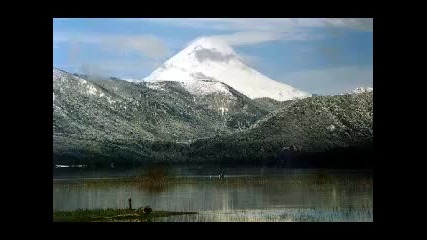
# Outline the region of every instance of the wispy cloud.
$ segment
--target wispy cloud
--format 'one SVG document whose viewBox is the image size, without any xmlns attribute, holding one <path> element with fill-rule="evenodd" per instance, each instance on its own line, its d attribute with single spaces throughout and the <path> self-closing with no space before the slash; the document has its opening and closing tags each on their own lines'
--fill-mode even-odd
<svg viewBox="0 0 427 240">
<path fill-rule="evenodd" d="M 373 19 L 371 18 L 332 18 L 330 19 L 323 19 L 324 23 L 329 26 L 345 28 L 347 28 L 362 31 L 372 32 L 373 30 Z"/>
<path fill-rule="evenodd" d="M 266 18 L 251 18 L 247 19 L 239 18 L 181 18 L 177 19 L 169 18 L 155 18 L 153 19 L 141 19 L 141 20 L 171 25 L 180 26 L 187 28 L 196 28 L 217 30 L 238 31 L 286 31 L 293 27 L 297 25 L 296 19 L 288 19 Z"/>
<path fill-rule="evenodd" d="M 166 56 L 170 53 L 168 49 L 162 40 L 152 35 L 114 35 L 90 33 L 62 32 L 54 32 L 53 39 L 54 45 L 61 42 L 65 42 L 73 44 L 93 44 L 98 45 L 105 50 L 127 52 L 139 53 L 147 57 L 155 59 L 161 58 Z"/>
<path fill-rule="evenodd" d="M 138 35 L 108 34 L 93 33 L 73 32 L 54 32 L 53 37 L 53 48 L 55 49 L 60 45 L 67 52 L 68 60 L 65 62 L 72 70 L 91 75 L 108 76 L 120 76 L 123 74 L 136 78 L 141 78 L 141 72 L 153 71 L 165 58 L 170 55 L 170 51 L 166 46 L 162 40 L 152 35 Z M 101 56 L 95 58 L 90 54 L 86 54 L 84 50 L 84 45 L 90 45 L 91 49 L 96 49 L 106 53 L 113 53 L 113 58 L 107 54 L 105 58 Z M 131 59 L 127 56 L 133 56 Z"/>
<path fill-rule="evenodd" d="M 373 31 L 373 19 L 365 18 L 284 18 L 251 18 L 247 19 L 237 18 L 192 18 L 188 19 L 184 18 L 175 19 L 167 18 L 157 18 L 155 19 L 133 19 L 133 21 L 140 20 L 153 22 L 187 28 L 195 28 L 213 30 L 228 31 L 229 33 L 214 36 L 224 39 L 232 45 L 243 45 L 256 44 L 264 42 L 283 40 L 286 41 L 301 41 L 321 39 L 325 37 L 326 33 L 336 33 L 343 29 L 350 29 L 360 31 Z M 325 34 L 314 33 L 314 29 L 325 29 Z"/>
<path fill-rule="evenodd" d="M 255 44 L 268 41 L 273 41 L 278 40 L 281 38 L 280 34 L 275 33 L 271 32 L 235 32 L 237 33 L 218 35 L 214 35 L 210 37 L 212 37 L 221 39 L 227 42 L 228 44 L 233 45 L 246 45 Z"/>
<path fill-rule="evenodd" d="M 218 38 L 224 40 L 229 44 L 234 46 L 243 45 L 248 45 L 257 44 L 265 42 L 276 41 L 280 40 L 293 41 L 298 41 L 311 40 L 317 38 L 321 38 L 321 36 L 313 34 L 311 35 L 306 33 L 298 32 L 292 32 L 280 33 L 276 32 L 256 31 L 249 31 L 245 32 L 238 32 L 230 34 L 214 35 L 209 36 L 211 37 Z"/>
<path fill-rule="evenodd" d="M 148 21 L 172 25 L 185 27 L 209 29 L 219 30 L 240 31 L 262 31 L 285 32 L 292 30 L 303 28 L 333 27 L 355 29 L 357 30 L 372 31 L 373 22 L 373 18 L 246 18 L 248 19 L 240 18 L 180 18 L 176 19 L 170 18 L 150 18 L 146 19 L 132 19 L 137 20 Z"/>
<path fill-rule="evenodd" d="M 160 66 L 161 62 L 148 59 L 142 59 L 138 61 L 127 60 L 121 59 L 107 59 L 103 60 L 88 62 L 81 62 L 71 65 L 75 70 L 84 74 L 96 76 L 102 76 L 107 77 L 111 76 L 120 77 L 124 77 L 136 79 L 142 79 L 146 75 L 141 75 L 141 71 L 151 71 Z"/>
</svg>

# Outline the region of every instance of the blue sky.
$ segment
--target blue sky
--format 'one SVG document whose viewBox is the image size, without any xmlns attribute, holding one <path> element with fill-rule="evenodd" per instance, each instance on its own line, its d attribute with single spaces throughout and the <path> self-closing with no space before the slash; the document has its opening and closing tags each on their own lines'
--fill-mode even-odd
<svg viewBox="0 0 427 240">
<path fill-rule="evenodd" d="M 252 67 L 272 79 L 288 84 L 301 90 L 319 94 L 336 94 L 352 90 L 360 86 L 373 87 L 373 19 L 282 19 L 278 18 L 266 19 L 211 18 L 207 19 L 186 18 L 170 19 L 165 18 L 143 19 L 128 19 L 124 18 L 112 19 L 53 19 L 53 66 L 67 71 L 135 79 L 140 79 L 147 76 L 169 58 L 185 47 L 191 41 L 200 36 L 216 36 L 226 40 L 246 61 Z"/>
</svg>

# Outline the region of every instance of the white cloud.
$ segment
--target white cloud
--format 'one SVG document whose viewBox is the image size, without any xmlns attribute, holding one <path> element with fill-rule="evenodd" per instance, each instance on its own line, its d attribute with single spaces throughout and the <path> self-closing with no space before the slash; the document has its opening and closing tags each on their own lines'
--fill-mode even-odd
<svg viewBox="0 0 427 240">
<path fill-rule="evenodd" d="M 373 31 L 373 19 L 361 18 L 250 18 L 246 19 L 238 18 L 180 18 L 176 19 L 166 18 L 158 18 L 152 19 L 129 19 L 133 21 L 147 21 L 176 26 L 191 28 L 228 31 L 233 32 L 221 35 L 214 35 L 220 37 L 228 42 L 232 45 L 240 45 L 257 44 L 263 42 L 282 40 L 293 41 L 302 41 L 320 39 L 331 33 L 331 30 L 351 29 L 361 31 Z M 325 28 L 324 34 L 314 33 L 312 29 L 320 29 Z"/>
<path fill-rule="evenodd" d="M 78 44 L 82 43 L 87 44 L 95 44 L 100 46 L 105 50 L 128 52 L 134 52 L 139 53 L 147 57 L 155 59 L 161 58 L 166 56 L 170 53 L 168 49 L 162 40 L 152 35 L 113 35 L 90 33 L 82 33 L 60 32 L 54 32 L 53 39 L 54 45 L 61 42 L 67 42 L 73 44 Z"/>
<path fill-rule="evenodd" d="M 131 60 L 129 59 L 118 58 L 116 59 L 105 59 L 94 61 L 84 61 L 84 60 L 67 65 L 66 66 L 74 71 L 89 75 L 96 76 L 110 77 L 111 76 L 121 78 L 126 78 L 141 79 L 145 77 L 162 64 L 162 62 L 158 60 L 148 59 Z"/>
<path fill-rule="evenodd" d="M 132 52 L 137 51 L 150 58 L 156 59 L 164 57 L 168 55 L 169 51 L 165 45 L 163 41 L 151 35 L 137 35 L 135 36 L 118 36 L 112 37 L 105 42 L 106 44 L 105 46 L 113 50 L 116 49 L 125 52 Z"/>
<path fill-rule="evenodd" d="M 270 32 L 237 32 L 232 34 L 216 35 L 215 35 L 211 37 L 219 38 L 227 42 L 228 44 L 233 45 L 246 45 L 255 44 L 268 41 L 273 41 L 281 39 L 281 35 L 276 33 Z"/>
<path fill-rule="evenodd" d="M 334 27 L 356 29 L 361 30 L 372 31 L 373 22 L 373 18 L 246 18 L 248 19 L 240 18 L 175 18 L 177 19 L 169 18 L 155 18 L 153 19 L 150 18 L 146 19 L 131 19 L 133 20 L 148 21 L 172 25 L 187 27 L 219 30 L 242 31 L 261 31 L 286 32 L 302 28 L 313 27 Z"/>
<path fill-rule="evenodd" d="M 281 40 L 294 41 L 302 41 L 309 40 L 322 37 L 319 35 L 310 34 L 299 32 L 289 32 L 285 33 L 254 31 L 250 31 L 246 32 L 238 32 L 230 34 L 216 35 L 209 36 L 211 37 L 219 38 L 225 41 L 229 44 L 233 46 L 244 45 L 250 45 L 265 42 Z"/>
<path fill-rule="evenodd" d="M 295 26 L 297 20 L 293 19 L 265 18 L 246 18 L 248 19 L 240 18 L 180 18 L 176 19 L 172 18 L 156 18 L 152 19 L 142 19 L 140 20 L 161 23 L 171 25 L 194 28 L 198 28 L 218 30 L 239 31 L 280 31 L 278 32 L 286 31 Z"/>
<path fill-rule="evenodd" d="M 358 66 L 345 66 L 341 67 L 318 69 L 283 74 L 282 81 L 295 87 L 312 93 L 331 94 L 338 94 L 351 91 L 360 86 L 369 87 L 373 87 L 373 70 L 372 66 L 366 66 L 362 67 Z"/>
<path fill-rule="evenodd" d="M 372 32 L 373 30 L 373 19 L 371 18 L 332 18 L 330 19 L 324 19 L 325 24 L 328 25 L 336 27 L 348 28 L 356 30 Z"/>
</svg>

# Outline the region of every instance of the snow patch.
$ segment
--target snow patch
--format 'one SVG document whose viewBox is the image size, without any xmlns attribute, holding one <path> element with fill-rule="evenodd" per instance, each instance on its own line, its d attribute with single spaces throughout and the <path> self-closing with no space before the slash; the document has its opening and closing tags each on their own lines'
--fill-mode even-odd
<svg viewBox="0 0 427 240">
<path fill-rule="evenodd" d="M 92 85 L 88 85 L 86 86 L 87 90 L 86 93 L 90 95 L 95 95 L 101 97 L 103 97 L 105 94 L 98 89 Z"/>
<path fill-rule="evenodd" d="M 162 85 L 161 83 L 148 83 L 146 86 L 151 89 L 154 90 L 165 91 L 165 90 Z"/>
<path fill-rule="evenodd" d="M 56 68 L 53 68 L 53 81 L 56 81 L 66 76 L 68 74 L 63 71 Z"/>
<path fill-rule="evenodd" d="M 225 112 L 226 114 L 228 112 L 228 108 L 222 107 L 220 107 L 221 115 L 223 116 Z"/>
<path fill-rule="evenodd" d="M 99 91 L 94 87 L 90 85 L 86 88 L 88 88 L 87 93 L 93 95 L 97 95 L 97 91 Z"/>
<path fill-rule="evenodd" d="M 61 81 L 65 81 L 69 79 L 74 79 L 78 80 L 80 84 L 87 84 L 87 81 L 79 77 L 73 75 L 64 71 L 58 69 L 54 67 L 53 68 L 53 81 L 56 82 L 60 80 Z"/>
<path fill-rule="evenodd" d="M 110 105 L 114 103 L 116 103 L 116 101 L 115 100 L 111 100 L 111 98 L 107 96 L 107 100 Z"/>
<path fill-rule="evenodd" d="M 223 83 L 215 81 L 205 80 L 200 80 L 194 79 L 196 80 L 193 80 L 181 82 L 182 86 L 188 91 L 193 94 L 198 95 L 207 95 L 215 93 L 220 93 L 224 94 L 228 96 L 232 96 L 232 95 L 228 89 Z"/>
<path fill-rule="evenodd" d="M 373 90 L 373 88 L 369 87 L 360 87 L 356 88 L 356 89 L 352 91 L 352 93 L 357 94 L 367 92 L 372 92 Z"/>
<path fill-rule="evenodd" d="M 139 82 L 143 81 L 143 79 L 139 79 L 127 78 L 120 78 L 120 80 L 123 80 L 129 82 Z"/>
</svg>

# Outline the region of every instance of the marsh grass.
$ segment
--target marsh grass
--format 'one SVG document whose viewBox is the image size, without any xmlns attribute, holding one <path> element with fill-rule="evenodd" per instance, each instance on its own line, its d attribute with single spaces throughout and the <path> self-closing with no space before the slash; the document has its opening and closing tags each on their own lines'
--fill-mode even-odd
<svg viewBox="0 0 427 240">
<path fill-rule="evenodd" d="M 216 211 L 208 211 L 200 212 L 196 215 L 191 215 L 171 216 L 169 217 L 156 219 L 155 221 L 166 222 L 372 222 L 373 218 L 372 209 L 327 209 L 329 210 L 312 208 L 310 209 L 275 209 L 253 210 Z"/>
<path fill-rule="evenodd" d="M 167 217 L 176 215 L 195 214 L 197 212 L 182 212 L 160 211 L 154 211 L 148 214 L 147 213 L 143 213 L 142 209 L 113 209 L 80 209 L 72 211 L 54 211 L 53 216 L 53 222 L 94 222 L 117 221 L 131 221 L 148 222 L 154 219 L 163 217 Z"/>
</svg>

